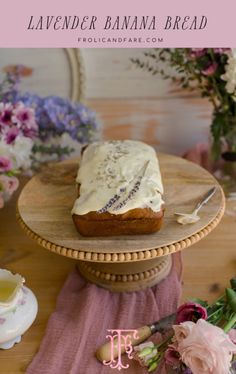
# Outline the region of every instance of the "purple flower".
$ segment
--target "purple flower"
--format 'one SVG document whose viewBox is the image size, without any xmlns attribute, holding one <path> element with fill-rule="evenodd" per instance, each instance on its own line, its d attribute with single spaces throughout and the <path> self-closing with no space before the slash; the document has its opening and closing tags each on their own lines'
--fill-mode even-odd
<svg viewBox="0 0 236 374">
<path fill-rule="evenodd" d="M 12 166 L 12 164 L 11 160 L 6 157 L 2 156 L 0 156 L 0 173 L 3 173 L 8 171 L 11 170 Z"/>
<path fill-rule="evenodd" d="M 202 70 L 202 74 L 206 76 L 212 76 L 216 71 L 218 67 L 218 64 L 215 62 L 212 63 L 207 66 L 207 67 Z"/>
<path fill-rule="evenodd" d="M 183 322 L 190 321 L 195 322 L 199 319 L 203 319 L 206 320 L 207 318 L 207 312 L 205 308 L 199 304 L 190 302 L 189 302 L 180 306 L 177 311 L 176 323 L 179 324 Z"/>
<path fill-rule="evenodd" d="M 186 368 L 183 370 L 183 374 L 193 374 L 190 368 Z"/>
</svg>

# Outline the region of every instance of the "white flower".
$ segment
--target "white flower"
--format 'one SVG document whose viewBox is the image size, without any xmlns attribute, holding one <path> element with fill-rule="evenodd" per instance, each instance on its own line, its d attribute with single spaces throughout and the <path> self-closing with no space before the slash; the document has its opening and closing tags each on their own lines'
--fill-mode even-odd
<svg viewBox="0 0 236 374">
<path fill-rule="evenodd" d="M 32 150 L 33 145 L 33 141 L 29 138 L 18 136 L 15 141 L 13 148 L 14 156 L 15 156 L 16 166 L 17 168 L 21 168 L 25 170 L 29 168 L 30 168 L 31 164 L 31 158 L 30 158 Z"/>
<path fill-rule="evenodd" d="M 21 169 L 26 170 L 30 168 L 31 166 L 31 158 L 30 158 L 32 150 L 33 145 L 33 141 L 29 138 L 24 137 L 22 136 L 18 136 L 13 144 L 6 144 L 1 138 L 0 143 L 0 155 L 3 155 L 7 157 L 12 161 L 13 165 L 13 169 Z"/>
<path fill-rule="evenodd" d="M 236 85 L 236 49 L 234 49 L 227 55 L 229 55 L 227 64 L 225 68 L 225 72 L 221 77 L 222 80 L 226 81 L 226 90 L 229 94 L 233 94 L 235 93 Z"/>
</svg>

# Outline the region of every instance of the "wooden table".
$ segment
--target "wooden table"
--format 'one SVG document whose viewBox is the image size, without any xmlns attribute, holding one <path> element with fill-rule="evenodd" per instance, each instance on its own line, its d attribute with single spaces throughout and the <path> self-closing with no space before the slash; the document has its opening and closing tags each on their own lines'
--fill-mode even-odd
<svg viewBox="0 0 236 374">
<path fill-rule="evenodd" d="M 17 223 L 15 217 L 15 205 L 20 189 L 14 197 L 0 212 L 0 266 L 21 274 L 25 277 L 28 285 L 36 295 L 39 303 L 39 312 L 36 321 L 29 331 L 25 334 L 21 343 L 9 351 L 0 351 L 0 373 L 4 374 L 23 373 L 38 349 L 45 330 L 48 319 L 55 307 L 56 298 L 68 274 L 75 265 L 75 261 L 52 253 L 42 248 L 26 236 Z M 184 265 L 183 278 L 183 300 L 198 296 L 206 299 L 213 300 L 222 293 L 229 279 L 236 274 L 236 258 L 235 253 L 236 231 L 236 221 L 235 217 L 225 215 L 218 227 L 202 241 L 183 251 L 183 261 Z"/>
</svg>

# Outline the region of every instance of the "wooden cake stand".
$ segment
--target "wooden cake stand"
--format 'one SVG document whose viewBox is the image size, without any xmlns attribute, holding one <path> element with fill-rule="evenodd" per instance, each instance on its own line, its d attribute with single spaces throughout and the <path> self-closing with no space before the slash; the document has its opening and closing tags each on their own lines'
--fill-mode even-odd
<svg viewBox="0 0 236 374">
<path fill-rule="evenodd" d="M 158 154 L 165 192 L 165 214 L 163 227 L 159 232 L 149 235 L 87 238 L 79 235 L 74 226 L 70 213 L 76 196 L 75 178 L 79 163 L 75 160 L 54 164 L 40 174 L 33 177 L 24 188 L 18 200 L 17 218 L 27 235 L 36 240 L 43 247 L 58 254 L 78 260 L 78 266 L 81 273 L 87 280 L 112 291 L 133 291 L 152 286 L 166 277 L 171 268 L 171 254 L 189 247 L 203 238 L 215 228 L 222 218 L 225 207 L 225 201 L 223 191 L 212 175 L 199 166 L 176 156 L 165 154 Z M 200 211 L 200 220 L 194 224 L 182 226 L 176 222 L 175 212 L 191 212 L 197 203 L 214 184 L 218 186 L 217 191 L 208 203 Z"/>
</svg>

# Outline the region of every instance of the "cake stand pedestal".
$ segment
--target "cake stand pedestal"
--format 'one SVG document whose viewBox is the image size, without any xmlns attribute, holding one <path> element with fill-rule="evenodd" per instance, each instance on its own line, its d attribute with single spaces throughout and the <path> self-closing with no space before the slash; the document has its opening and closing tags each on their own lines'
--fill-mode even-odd
<svg viewBox="0 0 236 374">
<path fill-rule="evenodd" d="M 58 254 L 78 260 L 78 267 L 81 274 L 89 281 L 112 291 L 134 291 L 155 285 L 168 275 L 171 268 L 171 254 L 189 247 L 202 239 L 212 231 L 219 223 L 223 215 L 225 207 L 225 201 L 223 192 L 219 184 L 211 174 L 199 166 L 181 158 L 166 154 L 158 154 L 165 192 L 165 214 L 163 227 L 159 232 L 149 235 L 144 235 L 108 237 L 82 237 L 76 230 L 73 224 L 70 211 L 76 198 L 75 178 L 79 164 L 74 160 L 53 164 L 41 173 L 33 177 L 24 188 L 18 200 L 17 218 L 21 226 L 28 235 L 43 247 Z M 175 212 L 191 212 L 197 203 L 213 185 L 217 185 L 217 191 L 208 203 L 200 212 L 201 219 L 194 224 L 182 226 L 176 222 Z"/>
</svg>

